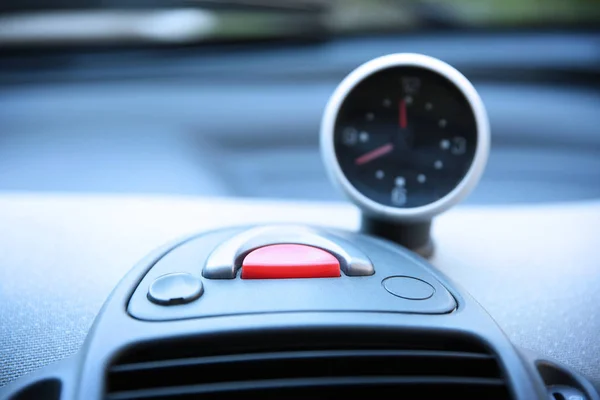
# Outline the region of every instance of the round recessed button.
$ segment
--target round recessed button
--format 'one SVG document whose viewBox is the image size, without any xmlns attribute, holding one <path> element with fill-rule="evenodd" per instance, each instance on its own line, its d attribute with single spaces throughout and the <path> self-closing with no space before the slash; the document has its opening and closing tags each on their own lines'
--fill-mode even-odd
<svg viewBox="0 0 600 400">
<path fill-rule="evenodd" d="M 200 297 L 204 291 L 202 281 L 198 278 L 188 273 L 171 273 L 159 277 L 150 285 L 147 296 L 149 300 L 157 304 L 164 305 L 186 304 Z"/>
<path fill-rule="evenodd" d="M 417 278 L 402 276 L 395 276 L 393 277 L 389 277 L 383 280 L 382 283 L 385 289 L 391 294 L 398 297 L 411 300 L 424 300 L 432 297 L 435 292 L 435 288 L 426 282 Z"/>
</svg>

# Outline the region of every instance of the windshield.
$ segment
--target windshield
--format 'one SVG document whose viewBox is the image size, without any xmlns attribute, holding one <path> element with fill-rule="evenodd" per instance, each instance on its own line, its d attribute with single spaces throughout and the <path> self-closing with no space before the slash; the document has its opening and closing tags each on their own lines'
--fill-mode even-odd
<svg viewBox="0 0 600 400">
<path fill-rule="evenodd" d="M 597 26 L 600 22 L 600 0 L 594 0 L 436 0 L 335 0 L 328 2 L 331 6 L 331 17 L 338 31 L 350 31 L 366 29 L 405 30 L 417 30 L 431 28 L 516 28 L 575 27 L 586 25 Z"/>
<path fill-rule="evenodd" d="M 339 0 L 240 0 L 236 1 L 218 0 L 209 1 L 125 0 L 11 0 L 0 3 L 0 41 L 4 44 L 27 44 L 107 41 L 116 42 L 165 42 L 186 43 L 227 40 L 264 39 L 305 35 L 321 38 L 325 36 L 376 32 L 423 31 L 435 29 L 460 29 L 585 28 L 600 26 L 600 0 Z"/>
</svg>

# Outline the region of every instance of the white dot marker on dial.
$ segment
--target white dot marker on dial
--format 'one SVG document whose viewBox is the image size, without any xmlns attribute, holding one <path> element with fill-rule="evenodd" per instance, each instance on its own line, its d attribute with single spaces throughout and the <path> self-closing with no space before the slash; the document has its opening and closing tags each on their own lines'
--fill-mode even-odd
<svg viewBox="0 0 600 400">
<path fill-rule="evenodd" d="M 406 96 L 404 99 L 405 103 L 408 105 L 412 104 L 413 100 L 412 96 Z"/>
<path fill-rule="evenodd" d="M 445 139 L 444 139 L 440 141 L 440 148 L 444 150 L 448 150 L 449 149 L 451 144 L 449 140 Z"/>
<path fill-rule="evenodd" d="M 428 111 L 432 110 L 433 106 L 432 103 L 429 102 L 425 104 L 425 110 Z"/>
<path fill-rule="evenodd" d="M 446 127 L 447 123 L 448 122 L 444 119 L 440 119 L 438 125 L 442 128 Z"/>
<path fill-rule="evenodd" d="M 417 181 L 420 183 L 425 183 L 426 181 L 426 176 L 423 174 L 419 174 L 417 177 Z"/>
<path fill-rule="evenodd" d="M 382 103 L 384 107 L 388 108 L 390 107 L 392 103 L 390 99 L 389 98 L 385 98 L 387 99 L 384 99 Z"/>
<path fill-rule="evenodd" d="M 365 116 L 368 121 L 373 121 L 374 117 L 374 114 L 371 112 L 370 112 L 365 115 L 367 116 Z"/>
<path fill-rule="evenodd" d="M 368 141 L 369 139 L 369 134 L 367 132 L 363 131 L 359 134 L 359 138 L 360 142 L 364 143 Z"/>
<path fill-rule="evenodd" d="M 405 178 L 401 176 L 399 176 L 395 178 L 395 185 L 398 186 L 404 186 L 405 184 Z"/>
<path fill-rule="evenodd" d="M 438 170 L 443 168 L 443 162 L 440 160 L 436 160 L 434 163 L 434 168 Z"/>
<path fill-rule="evenodd" d="M 377 170 L 375 174 L 375 177 L 378 179 L 383 179 L 385 175 L 384 171 L 382 170 Z"/>
</svg>

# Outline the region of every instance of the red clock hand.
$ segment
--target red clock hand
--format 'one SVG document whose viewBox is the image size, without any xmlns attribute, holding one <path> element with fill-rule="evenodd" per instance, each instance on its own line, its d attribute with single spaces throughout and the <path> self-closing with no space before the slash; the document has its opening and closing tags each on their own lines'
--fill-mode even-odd
<svg viewBox="0 0 600 400">
<path fill-rule="evenodd" d="M 394 147 L 392 143 L 389 143 L 370 151 L 359 157 L 355 159 L 355 165 L 362 165 L 385 155 L 392 151 Z"/>
<path fill-rule="evenodd" d="M 407 115 L 406 104 L 405 100 L 401 100 L 399 103 L 399 119 L 398 121 L 399 127 L 403 129 L 407 127 Z"/>
</svg>

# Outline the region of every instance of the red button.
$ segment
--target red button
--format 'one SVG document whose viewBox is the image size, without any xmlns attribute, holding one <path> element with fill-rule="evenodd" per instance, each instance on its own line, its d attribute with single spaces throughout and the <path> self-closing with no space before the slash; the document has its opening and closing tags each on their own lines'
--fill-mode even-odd
<svg viewBox="0 0 600 400">
<path fill-rule="evenodd" d="M 259 248 L 249 253 L 243 261 L 241 279 L 272 279 L 295 278 L 315 278 L 340 277 L 340 268 L 339 261 L 331 254 L 321 249 L 306 245 L 292 244 L 276 244 Z"/>
</svg>

